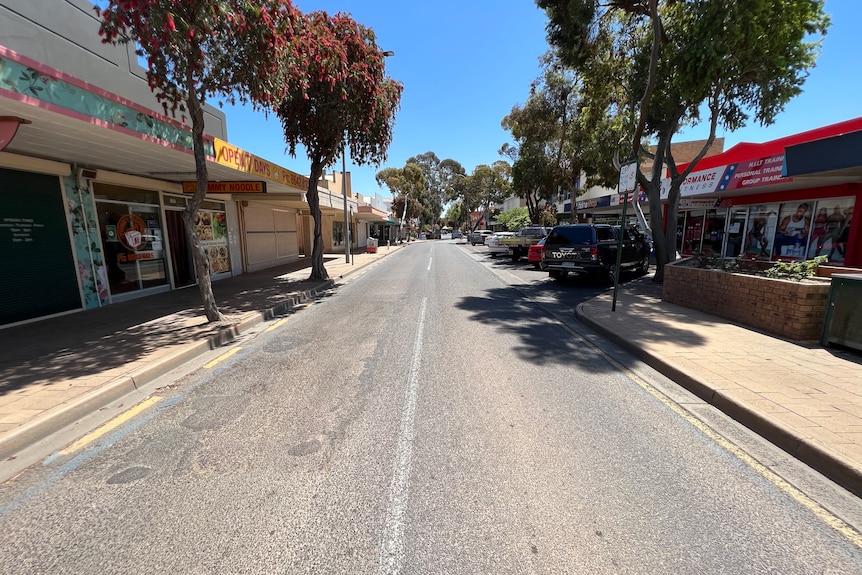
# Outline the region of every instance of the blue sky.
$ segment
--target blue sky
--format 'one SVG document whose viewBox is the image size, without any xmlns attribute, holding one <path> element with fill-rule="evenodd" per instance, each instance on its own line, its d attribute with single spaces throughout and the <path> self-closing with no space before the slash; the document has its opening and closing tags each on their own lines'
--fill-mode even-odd
<svg viewBox="0 0 862 575">
<path fill-rule="evenodd" d="M 377 186 L 373 175 L 384 167 L 402 167 L 409 157 L 432 150 L 440 159 L 451 158 L 462 163 L 469 174 L 478 164 L 489 164 L 501 158 L 496 151 L 510 139 L 499 123 L 515 104 L 522 104 L 527 98 L 530 82 L 539 75 L 538 59 L 548 48 L 545 38 L 546 15 L 530 0 L 439 0 L 433 3 L 415 3 L 402 0 L 293 0 L 301 11 L 349 12 L 355 20 L 375 30 L 379 47 L 396 52 L 387 61 L 387 74 L 405 85 L 387 160 L 380 166 L 353 166 L 348 155 L 347 170 L 352 174 L 353 190 L 365 195 L 390 195 L 388 189 Z M 823 43 L 822 53 L 803 88 L 804 92 L 789 103 L 773 125 L 765 128 L 755 124 L 732 133 L 722 133 L 726 149 L 740 142 L 764 142 L 862 115 L 862 70 L 858 64 L 859 36 L 862 25 L 862 3 L 858 0 L 826 0 L 826 11 L 832 16 L 832 25 Z M 294 159 L 287 155 L 279 119 L 240 107 L 226 107 L 229 142 L 252 153 L 301 174 L 308 174 L 309 161 L 301 148 Z M 708 125 L 676 135 L 675 141 L 707 137 Z M 328 171 L 342 169 L 340 162 Z"/>
</svg>

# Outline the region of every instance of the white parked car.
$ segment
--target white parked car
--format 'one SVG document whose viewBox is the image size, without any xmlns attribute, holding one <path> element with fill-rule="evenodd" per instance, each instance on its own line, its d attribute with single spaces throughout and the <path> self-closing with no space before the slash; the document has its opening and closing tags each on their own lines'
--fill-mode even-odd
<svg viewBox="0 0 862 575">
<path fill-rule="evenodd" d="M 513 237 L 517 234 L 513 232 L 497 232 L 485 238 L 484 244 L 493 258 L 500 254 L 504 254 L 505 255 L 509 253 L 507 245 L 500 245 L 499 240 L 505 237 Z"/>
</svg>

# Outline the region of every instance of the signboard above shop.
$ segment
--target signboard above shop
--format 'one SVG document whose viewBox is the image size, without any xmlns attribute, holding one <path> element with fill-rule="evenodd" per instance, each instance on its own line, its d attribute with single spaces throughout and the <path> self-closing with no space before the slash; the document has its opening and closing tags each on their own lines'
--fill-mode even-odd
<svg viewBox="0 0 862 575">
<path fill-rule="evenodd" d="M 217 163 L 250 174 L 305 192 L 308 188 L 309 182 L 307 178 L 254 155 L 217 138 L 214 139 L 215 158 Z"/>
<path fill-rule="evenodd" d="M 208 181 L 207 186 L 207 193 L 266 193 L 266 183 L 262 181 Z M 184 181 L 182 184 L 184 193 L 195 193 L 197 186 L 197 182 L 191 181 Z"/>
<path fill-rule="evenodd" d="M 700 195 L 736 190 L 742 190 L 789 182 L 793 179 L 782 176 L 782 168 L 784 160 L 784 153 L 693 172 L 688 176 L 680 187 L 680 197 Z"/>
</svg>

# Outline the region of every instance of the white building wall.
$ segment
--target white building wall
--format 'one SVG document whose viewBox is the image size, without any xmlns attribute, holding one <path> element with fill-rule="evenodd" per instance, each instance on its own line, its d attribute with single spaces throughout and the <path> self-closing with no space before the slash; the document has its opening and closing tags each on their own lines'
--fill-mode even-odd
<svg viewBox="0 0 862 575">
<path fill-rule="evenodd" d="M 164 113 L 163 107 L 156 99 L 146 82 L 145 71 L 138 63 L 133 44 L 116 46 L 102 43 L 102 38 L 98 35 L 99 21 L 93 2 L 86 0 L 0 0 L 0 45 L 38 63 L 61 71 L 75 78 L 82 79 L 94 86 L 157 112 Z M 224 112 L 211 106 L 205 106 L 206 134 L 227 140 L 226 118 Z"/>
</svg>

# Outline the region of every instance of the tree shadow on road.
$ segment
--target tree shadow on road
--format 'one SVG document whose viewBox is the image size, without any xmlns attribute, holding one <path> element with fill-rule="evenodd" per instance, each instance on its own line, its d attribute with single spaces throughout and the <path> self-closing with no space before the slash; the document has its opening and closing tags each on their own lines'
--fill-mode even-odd
<svg viewBox="0 0 862 575">
<path fill-rule="evenodd" d="M 540 365 L 570 365 L 573 361 L 584 362 L 603 371 L 613 369 L 605 362 L 595 362 L 596 350 L 578 335 L 562 327 L 560 323 L 582 328 L 575 312 L 576 308 L 596 310 L 596 319 L 602 324 L 599 333 L 626 347 L 640 348 L 649 341 L 671 341 L 683 346 L 697 347 L 704 343 L 703 337 L 684 326 L 691 321 L 689 317 L 675 317 L 672 310 L 656 309 L 661 304 L 660 287 L 653 284 L 649 278 L 628 278 L 618 287 L 619 303 L 618 312 L 610 312 L 613 287 L 604 282 L 589 278 L 570 277 L 563 281 L 541 281 L 488 290 L 481 296 L 466 297 L 458 304 L 459 308 L 471 313 L 473 320 L 494 326 L 501 331 L 517 336 L 522 343 L 512 349 L 524 360 Z M 724 322 L 715 317 L 716 322 Z"/>
</svg>

